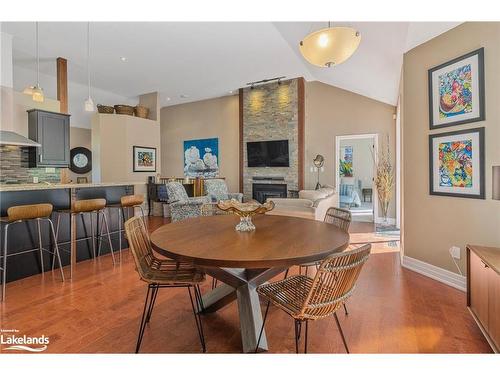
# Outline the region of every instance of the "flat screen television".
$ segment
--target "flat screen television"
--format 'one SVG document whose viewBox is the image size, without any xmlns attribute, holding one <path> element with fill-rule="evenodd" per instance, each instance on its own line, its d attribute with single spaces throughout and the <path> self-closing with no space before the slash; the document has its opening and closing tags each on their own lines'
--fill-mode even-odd
<svg viewBox="0 0 500 375">
<path fill-rule="evenodd" d="M 247 142 L 247 151 L 248 167 L 289 167 L 289 149 L 288 140 L 279 140 L 275 141 Z"/>
</svg>

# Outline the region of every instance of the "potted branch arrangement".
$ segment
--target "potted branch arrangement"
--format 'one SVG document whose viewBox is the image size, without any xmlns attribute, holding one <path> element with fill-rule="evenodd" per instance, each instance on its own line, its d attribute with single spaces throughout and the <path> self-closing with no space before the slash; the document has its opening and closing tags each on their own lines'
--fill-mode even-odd
<svg viewBox="0 0 500 375">
<path fill-rule="evenodd" d="M 394 191 L 394 181 L 395 177 L 394 168 L 392 164 L 389 146 L 389 137 L 387 137 L 385 147 L 381 147 L 378 152 L 378 155 L 373 155 L 375 167 L 375 184 L 377 191 L 379 204 L 383 221 L 377 224 L 376 229 L 378 231 L 385 231 L 394 229 L 388 222 L 388 210 L 390 202 L 392 199 Z"/>
</svg>

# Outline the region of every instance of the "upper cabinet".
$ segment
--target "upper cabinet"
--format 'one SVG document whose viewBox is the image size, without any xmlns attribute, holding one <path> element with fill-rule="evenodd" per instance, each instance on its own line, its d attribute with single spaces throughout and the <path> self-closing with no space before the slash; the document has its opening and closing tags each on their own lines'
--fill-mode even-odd
<svg viewBox="0 0 500 375">
<path fill-rule="evenodd" d="M 41 144 L 41 147 L 31 148 L 29 152 L 29 167 L 44 167 L 48 166 L 59 167 L 67 167 L 70 163 L 70 115 L 40 110 L 38 109 L 33 109 L 28 111 L 28 132 L 29 138 Z"/>
</svg>

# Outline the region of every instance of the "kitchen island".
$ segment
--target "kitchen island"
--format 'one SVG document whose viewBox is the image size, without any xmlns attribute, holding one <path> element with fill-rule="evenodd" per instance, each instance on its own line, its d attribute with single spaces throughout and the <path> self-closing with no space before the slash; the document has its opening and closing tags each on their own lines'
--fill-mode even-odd
<svg viewBox="0 0 500 375">
<path fill-rule="evenodd" d="M 124 182 L 124 183 L 51 184 L 47 183 L 29 184 L 8 184 L 0 185 L 0 213 L 2 217 L 7 216 L 7 210 L 10 206 L 44 203 L 51 203 L 55 210 L 69 210 L 73 201 L 82 199 L 105 198 L 108 204 L 120 203 L 120 198 L 125 195 L 133 194 L 139 184 L 143 188 L 145 183 Z M 38 249 L 38 241 L 36 223 L 33 221 L 9 226 L 9 236 L 7 264 L 7 282 L 12 281 L 33 275 L 41 272 L 41 267 Z M 63 266 L 78 262 L 92 257 L 92 242 L 90 230 L 90 215 L 75 215 L 72 221 L 70 213 L 63 213 L 61 217 L 58 239 Z M 118 251 L 118 242 L 119 236 L 124 234 L 118 232 L 118 209 L 109 209 L 107 213 L 109 220 L 111 237 L 114 251 Z M 43 248 L 52 249 L 53 245 L 49 235 L 49 229 L 44 222 L 41 229 Z M 50 270 L 52 265 L 52 255 L 45 253 L 43 261 L 45 270 Z M 102 241 L 101 255 L 109 254 L 110 250 L 107 240 Z M 76 244 L 77 248 L 71 252 L 71 236 L 78 240 Z M 100 223 L 94 226 L 94 234 L 99 233 Z M 2 256 L 3 252 L 3 225 L 2 227 Z M 69 254 L 74 254 L 73 260 Z M 127 246 L 125 241 L 122 246 Z"/>
</svg>

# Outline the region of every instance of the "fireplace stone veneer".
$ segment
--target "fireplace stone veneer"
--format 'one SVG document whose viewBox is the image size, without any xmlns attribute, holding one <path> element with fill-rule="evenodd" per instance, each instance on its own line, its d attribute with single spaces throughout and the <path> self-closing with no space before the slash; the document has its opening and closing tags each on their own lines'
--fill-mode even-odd
<svg viewBox="0 0 500 375">
<path fill-rule="evenodd" d="M 265 203 L 267 198 L 287 198 L 287 184 L 252 183 L 252 198 L 256 200 L 261 203 Z"/>
</svg>

